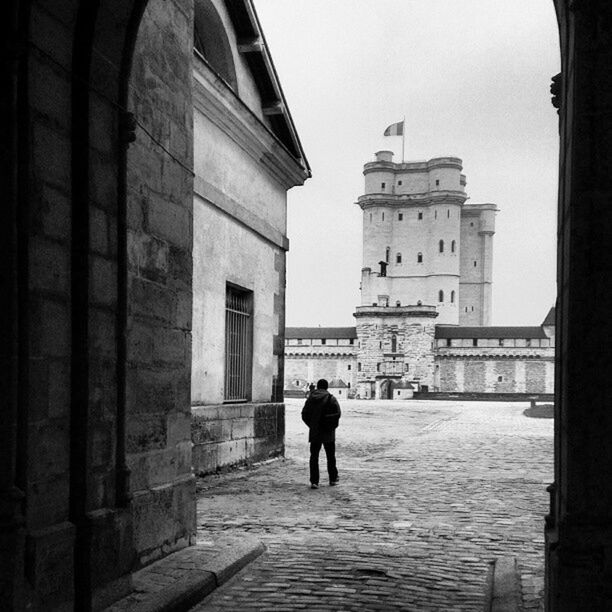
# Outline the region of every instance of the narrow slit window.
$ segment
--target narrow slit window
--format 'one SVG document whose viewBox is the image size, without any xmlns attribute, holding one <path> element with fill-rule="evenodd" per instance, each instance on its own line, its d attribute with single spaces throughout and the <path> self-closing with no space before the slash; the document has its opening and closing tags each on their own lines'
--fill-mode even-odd
<svg viewBox="0 0 612 612">
<path fill-rule="evenodd" d="M 444 302 L 444 291 L 442 290 L 439 291 L 438 300 L 440 303 Z"/>
<path fill-rule="evenodd" d="M 455 253 L 456 249 L 456 241 L 454 240 L 452 240 L 451 245 L 451 253 Z"/>
<path fill-rule="evenodd" d="M 439 243 L 439 252 L 442 253 L 444 252 L 444 240 L 440 240 Z"/>
<path fill-rule="evenodd" d="M 417 255 L 417 263 L 422 263 L 423 261 L 423 256 L 422 252 L 419 252 Z"/>
<path fill-rule="evenodd" d="M 402 257 L 401 253 L 397 253 L 396 256 L 396 263 L 398 264 L 402 263 Z"/>
</svg>

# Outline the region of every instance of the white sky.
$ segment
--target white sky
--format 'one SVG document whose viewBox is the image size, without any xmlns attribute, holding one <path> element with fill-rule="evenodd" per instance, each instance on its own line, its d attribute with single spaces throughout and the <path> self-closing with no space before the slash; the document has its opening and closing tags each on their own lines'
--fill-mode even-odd
<svg viewBox="0 0 612 612">
<path fill-rule="evenodd" d="M 362 168 L 378 149 L 392 149 L 401 159 L 401 137 L 382 137 L 384 128 L 406 116 L 406 161 L 451 155 L 462 158 L 470 203 L 493 202 L 499 207 L 494 240 L 493 325 L 539 325 L 555 301 L 556 205 L 558 149 L 557 114 L 550 102 L 550 79 L 560 71 L 557 29 L 552 0 L 364 0 L 254 0 L 283 89 L 313 173 L 305 185 L 289 191 L 287 306 L 287 326 L 352 326 L 354 308 L 360 303 L 359 288 L 361 264 L 361 210 L 354 203 L 363 192 Z"/>
</svg>

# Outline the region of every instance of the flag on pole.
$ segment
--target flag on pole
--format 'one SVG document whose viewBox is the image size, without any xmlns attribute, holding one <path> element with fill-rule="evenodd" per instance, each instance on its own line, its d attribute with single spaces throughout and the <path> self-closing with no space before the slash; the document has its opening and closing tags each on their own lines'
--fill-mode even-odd
<svg viewBox="0 0 612 612">
<path fill-rule="evenodd" d="M 401 121 L 388 126 L 384 132 L 384 136 L 404 136 L 404 120 Z"/>
</svg>

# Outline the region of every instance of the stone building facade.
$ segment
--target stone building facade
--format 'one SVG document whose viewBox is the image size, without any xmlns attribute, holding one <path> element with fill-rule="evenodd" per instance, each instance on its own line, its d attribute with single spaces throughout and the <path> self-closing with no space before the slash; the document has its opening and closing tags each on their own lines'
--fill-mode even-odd
<svg viewBox="0 0 612 612">
<path fill-rule="evenodd" d="M 287 328 L 285 350 L 291 373 L 285 379 L 285 390 L 292 391 L 317 379 L 347 376 L 351 397 L 401 399 L 410 391 L 456 393 L 552 393 L 554 388 L 554 311 L 540 327 L 490 327 L 493 243 L 497 207 L 493 204 L 466 204 L 466 178 L 462 173 L 462 161 L 454 157 L 435 158 L 425 162 L 393 163 L 391 151 L 379 151 L 375 161 L 364 165 L 365 194 L 356 201 L 363 211 L 363 264 L 361 281 L 361 305 L 355 309 L 356 328 L 341 328 L 352 344 L 350 349 L 340 354 L 330 351 L 328 343 L 333 341 L 334 328 Z"/>
<path fill-rule="evenodd" d="M 310 173 L 251 3 L 236 3 L 219 0 L 196 0 L 194 20 L 193 98 L 194 112 L 193 294 L 193 328 L 191 381 L 193 464 L 196 473 L 208 473 L 222 467 L 282 454 L 284 450 L 284 427 L 282 397 L 286 257 L 287 190 L 304 182 Z M 243 40 L 257 41 L 248 46 Z"/>
</svg>

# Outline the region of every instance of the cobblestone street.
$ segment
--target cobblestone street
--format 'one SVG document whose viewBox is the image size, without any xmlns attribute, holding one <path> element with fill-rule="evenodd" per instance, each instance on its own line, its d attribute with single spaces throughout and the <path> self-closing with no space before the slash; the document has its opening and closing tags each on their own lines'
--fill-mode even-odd
<svg viewBox="0 0 612 612">
<path fill-rule="evenodd" d="M 193 610 L 382 610 L 483 611 L 487 578 L 494 557 L 515 556 L 519 565 L 524 610 L 540 610 L 543 585 L 543 518 L 549 508 L 546 487 L 553 479 L 553 420 L 524 417 L 527 403 L 404 401 L 345 401 L 336 440 L 340 485 L 328 488 L 321 453 L 322 485 L 317 491 L 309 489 L 307 430 L 300 420 L 301 400 L 286 400 L 286 459 L 229 474 L 201 479 L 198 506 L 198 539 L 203 542 L 222 533 L 232 535 L 247 533 L 260 539 L 268 550 Z"/>
</svg>

